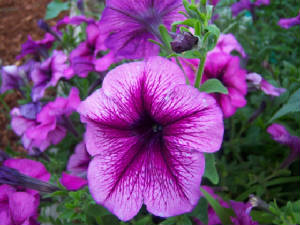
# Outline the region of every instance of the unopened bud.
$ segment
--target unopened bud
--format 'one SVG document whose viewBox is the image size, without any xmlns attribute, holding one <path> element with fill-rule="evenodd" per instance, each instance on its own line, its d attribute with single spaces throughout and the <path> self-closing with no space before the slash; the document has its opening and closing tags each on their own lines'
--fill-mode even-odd
<svg viewBox="0 0 300 225">
<path fill-rule="evenodd" d="M 172 50 L 177 53 L 181 53 L 185 51 L 190 50 L 198 43 L 198 38 L 192 35 L 191 33 L 187 32 L 182 32 L 184 33 L 177 34 L 175 38 L 171 43 Z"/>
<path fill-rule="evenodd" d="M 37 23 L 40 29 L 41 29 L 49 33 L 51 32 L 51 28 L 49 26 L 45 21 L 46 20 L 40 19 L 39 19 Z"/>
<path fill-rule="evenodd" d="M 84 14 L 84 1 L 82 0 L 77 0 L 77 7 L 82 14 Z"/>
<path fill-rule="evenodd" d="M 59 189 L 58 187 L 40 180 L 20 173 L 16 170 L 5 166 L 1 166 L 0 169 L 0 184 L 6 184 L 16 186 L 22 186 L 29 189 L 32 189 L 44 192 L 52 193 L 50 192 L 58 191 Z"/>
</svg>

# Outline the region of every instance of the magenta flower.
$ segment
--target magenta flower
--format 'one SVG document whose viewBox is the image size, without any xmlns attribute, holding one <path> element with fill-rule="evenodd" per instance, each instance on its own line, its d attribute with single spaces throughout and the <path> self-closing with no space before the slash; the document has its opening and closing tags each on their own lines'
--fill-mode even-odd
<svg viewBox="0 0 300 225">
<path fill-rule="evenodd" d="M 158 29 L 159 24 L 164 24 L 169 30 L 173 22 L 182 20 L 185 18 L 177 12 L 184 10 L 181 0 L 167 0 L 161 1 L 157 0 L 153 1 L 148 0 L 144 1 L 129 0 L 108 0 L 99 24 L 102 33 L 107 36 L 105 44 L 108 48 L 113 50 L 120 59 L 126 58 L 129 59 L 135 59 L 158 55 L 160 47 L 148 41 L 148 39 L 153 39 L 159 42 L 160 35 Z"/>
<path fill-rule="evenodd" d="M 105 51 L 108 49 L 104 45 L 104 41 L 102 36 L 100 34 L 100 28 L 94 23 L 90 23 L 86 29 L 87 36 L 87 40 L 79 44 L 78 47 L 71 52 L 70 57 L 71 66 L 76 74 L 81 77 L 86 77 L 90 71 L 104 71 L 108 69 L 110 65 L 114 62 L 114 54 L 111 52 L 105 55 L 98 59 L 97 60 L 97 56 L 101 51 Z"/>
<path fill-rule="evenodd" d="M 37 221 L 38 211 L 37 211 L 40 199 L 40 197 L 37 191 L 29 189 L 25 189 L 5 184 L 0 185 L 0 217 L 1 225 L 35 225 L 39 224 Z M 3 165 L 17 170 L 21 173 L 38 179 L 45 182 L 49 181 L 50 175 L 42 163 L 27 159 L 9 159 L 5 161 Z"/>
<path fill-rule="evenodd" d="M 246 71 L 240 68 L 240 63 L 238 57 L 227 54 L 220 52 L 216 52 L 209 55 L 206 62 L 204 72 L 203 79 L 203 83 L 208 79 L 214 78 L 219 79 L 228 90 L 228 94 L 213 94 L 222 109 L 223 113 L 225 117 L 229 117 L 233 115 L 237 109 L 246 106 L 246 101 L 245 96 L 247 92 L 246 75 Z"/>
<path fill-rule="evenodd" d="M 283 28 L 288 29 L 293 26 L 300 25 L 300 10 L 298 14 L 296 17 L 290 18 L 283 18 L 279 20 L 278 25 L 282 27 Z"/>
<path fill-rule="evenodd" d="M 66 134 L 66 131 L 64 127 L 68 126 L 68 123 L 66 123 L 66 117 L 70 115 L 74 111 L 75 111 L 80 103 L 80 99 L 78 89 L 72 88 L 68 97 L 67 98 L 61 97 L 57 97 L 54 102 L 50 102 L 42 108 L 42 109 L 37 115 L 36 120 L 37 124 L 36 126 L 32 126 L 26 130 L 26 136 L 31 139 L 40 141 L 45 143 L 47 139 L 49 143 L 47 147 L 51 144 L 57 144 L 63 139 Z"/>
<path fill-rule="evenodd" d="M 223 135 L 223 125 L 222 114 L 214 99 L 205 93 L 201 93 L 196 89 L 185 84 L 185 79 L 179 67 L 175 64 L 161 57 L 154 57 L 145 62 L 136 62 L 121 65 L 108 73 L 103 82 L 103 86 L 82 102 L 78 109 L 83 121 L 87 124 L 85 138 L 87 150 L 93 157 L 88 169 L 88 179 L 90 191 L 96 202 L 105 206 L 122 220 L 129 220 L 136 215 L 143 204 L 147 205 L 147 210 L 155 215 L 163 217 L 172 216 L 191 211 L 196 204 L 200 196 L 199 188 L 204 169 L 204 157 L 202 153 L 211 153 L 219 150 Z"/>
<path fill-rule="evenodd" d="M 55 30 L 59 30 L 61 26 L 66 25 L 80 25 L 82 23 L 88 23 L 86 24 L 94 23 L 94 19 L 90 18 L 88 18 L 82 15 L 77 15 L 79 16 L 74 16 L 72 17 L 66 16 L 62 19 L 58 21 L 55 27 Z"/>
<path fill-rule="evenodd" d="M 48 87 L 52 86 L 56 86 L 56 85 L 60 79 L 65 78 L 65 79 L 69 79 L 73 76 L 73 72 L 70 68 L 68 64 L 66 64 L 67 58 L 67 56 L 61 51 L 56 51 L 55 49 L 52 56 L 45 61 L 35 67 L 32 72 L 31 76 L 34 83 L 34 86 L 32 92 L 32 97 L 33 101 L 36 101 L 43 97 L 45 91 Z"/>
<path fill-rule="evenodd" d="M 235 50 L 236 51 L 244 58 L 246 57 L 246 54 L 243 48 L 238 42 L 233 34 L 229 33 L 229 34 L 220 34 L 216 47 L 211 51 L 207 53 L 210 54 L 216 52 L 222 52 L 230 54 L 231 52 Z"/>
<path fill-rule="evenodd" d="M 81 141 L 76 147 L 74 152 L 70 157 L 67 165 L 67 169 L 72 175 L 76 175 L 82 177 L 86 177 L 86 175 L 89 163 L 91 159 L 91 158 L 86 149 L 86 145 L 84 141 Z"/>
<path fill-rule="evenodd" d="M 288 131 L 285 128 L 285 127 L 279 124 L 272 124 L 272 125 L 268 127 L 267 131 L 272 137 L 272 139 L 284 145 L 286 145 L 290 148 L 290 152 L 288 156 L 281 165 L 280 168 L 286 168 L 294 161 L 300 158 L 300 139 L 299 137 L 290 135 Z"/>
<path fill-rule="evenodd" d="M 234 50 L 240 53 L 242 57 L 246 57 L 246 55 L 243 48 L 238 42 L 234 36 L 235 35 L 229 34 L 221 34 L 219 38 L 216 46 L 213 50 L 208 52 L 208 56 L 211 54 L 218 52 L 230 54 Z M 194 84 L 195 78 L 195 77 L 199 63 L 199 59 L 193 59 L 179 58 L 180 61 L 191 84 Z M 175 59 L 172 60 L 175 62 Z"/>
<path fill-rule="evenodd" d="M 64 172 L 63 171 L 60 181 L 63 186 L 68 190 L 71 191 L 75 191 L 80 189 L 87 185 L 87 183 L 88 183 L 86 179 L 73 175 L 68 174 Z"/>
<path fill-rule="evenodd" d="M 287 90 L 284 88 L 277 88 L 272 85 L 267 81 L 261 77 L 262 76 L 256 73 L 250 73 L 246 75 L 246 80 L 250 82 L 251 86 L 253 86 L 257 89 L 261 89 L 265 94 L 273 96 L 279 96 Z"/>
<path fill-rule="evenodd" d="M 80 102 L 79 94 L 77 88 L 72 88 L 70 94 L 68 98 L 58 97 L 54 102 L 50 102 L 41 109 L 37 106 L 32 106 L 26 105 L 19 108 L 14 108 L 11 113 L 12 119 L 11 124 L 12 128 L 16 134 L 22 137 L 21 141 L 24 146 L 29 152 L 31 154 L 35 154 L 34 148 L 40 149 L 40 151 L 44 151 L 52 144 L 56 145 L 63 139 L 66 134 L 66 129 L 64 128 L 68 126 L 65 121 L 66 121 L 66 116 L 69 116 L 72 112 L 76 110 Z M 27 107 L 23 110 L 22 107 Z"/>
<path fill-rule="evenodd" d="M 251 207 L 250 203 L 246 203 L 233 201 L 231 199 L 230 203 L 225 202 L 221 197 L 214 193 L 214 192 L 211 187 L 206 186 L 202 186 L 205 190 L 206 191 L 219 202 L 222 207 L 227 208 L 232 208 L 235 214 L 235 217 L 230 218 L 233 225 L 258 225 L 258 223 L 253 221 L 250 215 L 249 214 L 249 208 L 252 208 Z M 222 223 L 218 216 L 215 212 L 213 208 L 210 206 L 208 208 L 208 224 L 206 225 L 217 225 L 222 224 Z M 194 222 L 195 221 L 197 225 L 205 225 L 201 222 L 196 218 L 194 218 Z"/>
<path fill-rule="evenodd" d="M 48 56 L 48 51 L 52 46 L 55 40 L 55 37 L 48 33 L 46 33 L 44 37 L 44 39 L 38 41 L 34 41 L 29 34 L 28 39 L 23 45 L 22 43 L 21 53 L 16 57 L 17 59 L 18 60 L 29 54 L 33 55 L 35 58 L 40 59 L 41 55 L 43 58 L 47 58 Z"/>
<path fill-rule="evenodd" d="M 22 78 L 19 73 L 18 67 L 14 65 L 10 65 L 8 66 L 3 66 L 1 69 L 1 89 L 0 93 L 3 93 L 11 89 L 18 89 L 25 84 Z"/>
</svg>

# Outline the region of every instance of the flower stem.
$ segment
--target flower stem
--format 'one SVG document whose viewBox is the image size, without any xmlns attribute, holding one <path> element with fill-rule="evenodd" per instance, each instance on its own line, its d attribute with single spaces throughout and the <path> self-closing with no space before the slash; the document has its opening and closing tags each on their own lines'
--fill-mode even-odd
<svg viewBox="0 0 300 225">
<path fill-rule="evenodd" d="M 201 83 L 202 78 L 205 64 L 206 58 L 207 53 L 205 51 L 205 54 L 200 58 L 200 62 L 198 68 L 195 82 L 194 86 L 195 88 L 199 88 Z"/>
</svg>

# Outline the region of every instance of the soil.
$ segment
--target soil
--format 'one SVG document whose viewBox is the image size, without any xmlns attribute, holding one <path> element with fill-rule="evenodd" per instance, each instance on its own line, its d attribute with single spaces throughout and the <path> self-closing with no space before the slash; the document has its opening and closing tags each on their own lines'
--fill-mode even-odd
<svg viewBox="0 0 300 225">
<path fill-rule="evenodd" d="M 0 0 L 0 65 L 9 65 L 14 64 L 18 65 L 22 63 L 16 61 L 16 57 L 20 52 L 22 43 L 26 42 L 29 33 L 34 41 L 44 38 L 44 33 L 37 25 L 38 20 L 44 17 L 47 5 L 52 0 Z M 12 130 L 8 129 L 10 122 L 9 113 L 2 103 L 0 101 L 0 149 L 5 149 L 5 147 L 9 146 L 16 151 L 22 151 L 22 147 L 16 143 L 20 139 L 13 132 Z M 17 106 L 17 102 L 21 97 L 20 93 L 14 92 L 15 93 L 5 94 L 4 100 L 10 108 Z M 57 19 L 55 20 L 47 21 L 50 26 L 54 25 Z M 65 15 L 61 15 L 58 19 L 63 17 Z"/>
</svg>

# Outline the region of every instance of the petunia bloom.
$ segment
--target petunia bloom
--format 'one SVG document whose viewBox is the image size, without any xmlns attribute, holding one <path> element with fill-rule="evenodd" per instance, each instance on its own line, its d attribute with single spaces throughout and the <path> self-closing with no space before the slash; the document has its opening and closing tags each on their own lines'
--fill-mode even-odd
<svg viewBox="0 0 300 225">
<path fill-rule="evenodd" d="M 124 64 L 109 72 L 104 79 L 102 88 L 97 90 L 84 101 L 80 105 L 78 110 L 81 115 L 82 121 L 86 123 L 86 131 L 85 138 L 87 150 L 93 157 L 88 169 L 88 184 L 91 193 L 96 202 L 103 205 L 122 220 L 128 220 L 136 216 L 143 203 L 149 212 L 157 216 L 168 217 L 191 211 L 196 204 L 200 196 L 199 188 L 204 170 L 204 157 L 202 153 L 211 153 L 219 150 L 223 135 L 223 122 L 222 113 L 213 98 L 205 93 L 201 93 L 196 89 L 185 84 L 185 79 L 179 67 L 174 63 L 160 57 L 153 57 L 146 61 Z"/>
<path fill-rule="evenodd" d="M 35 225 L 39 224 L 37 221 L 38 212 L 37 211 L 40 199 L 40 197 L 37 191 L 29 189 L 24 189 L 17 186 L 11 186 L 3 183 L 0 187 L 0 217 L 1 225 Z M 45 182 L 49 181 L 50 175 L 42 163 L 27 159 L 9 159 L 4 162 L 4 166 L 6 166 L 17 170 L 21 173 L 25 175 L 33 177 Z"/>
<path fill-rule="evenodd" d="M 138 59 L 158 55 L 160 47 L 148 41 L 148 39 L 159 41 L 160 37 L 158 28 L 160 24 L 164 24 L 169 30 L 173 22 L 182 20 L 185 18 L 177 12 L 184 10 L 181 0 L 163 0 L 165 1 L 156 0 L 152 1 L 148 0 L 143 1 L 133 0 L 108 0 L 106 3 L 106 7 L 103 12 L 99 25 L 103 34 L 107 36 L 105 44 L 108 48 L 113 50 L 120 59 Z"/>
<path fill-rule="evenodd" d="M 72 175 L 76 175 L 82 177 L 86 177 L 86 175 L 89 163 L 91 159 L 91 158 L 86 149 L 86 145 L 84 141 L 81 141 L 75 148 L 75 149 L 74 153 L 70 156 L 67 166 L 67 171 L 71 173 Z"/>
<path fill-rule="evenodd" d="M 52 46 L 55 40 L 55 37 L 48 33 L 47 32 L 42 40 L 34 41 L 29 34 L 28 39 L 23 45 L 22 43 L 21 53 L 16 57 L 17 59 L 18 60 L 29 54 L 36 58 L 40 60 L 41 56 L 43 58 L 47 58 L 48 56 L 48 51 Z"/>
<path fill-rule="evenodd" d="M 234 35 L 230 33 L 228 34 L 221 34 L 214 49 L 207 54 L 210 54 L 216 52 L 222 52 L 230 54 L 233 51 L 237 51 L 244 59 L 246 56 L 246 54 L 242 46 L 238 42 Z"/>
<path fill-rule="evenodd" d="M 248 81 L 250 84 L 250 86 L 253 86 L 257 89 L 261 89 L 265 94 L 273 96 L 279 96 L 287 90 L 284 88 L 277 88 L 261 77 L 262 76 L 256 73 L 250 73 L 246 75 L 247 82 Z"/>
<path fill-rule="evenodd" d="M 1 69 L 1 88 L 0 93 L 3 93 L 11 89 L 20 89 L 21 86 L 24 85 L 24 82 L 22 78 L 19 73 L 18 67 L 14 65 L 10 65 L 8 66 L 3 66 Z"/>
<path fill-rule="evenodd" d="M 272 139 L 284 145 L 286 145 L 290 148 L 290 152 L 288 156 L 281 165 L 280 167 L 282 168 L 286 168 L 294 161 L 300 158 L 300 139 L 299 137 L 290 135 L 288 131 L 285 128 L 285 127 L 279 124 L 273 124 L 267 128 L 267 132 L 272 136 Z"/>
<path fill-rule="evenodd" d="M 16 134 L 22 137 L 22 143 L 31 155 L 35 153 L 34 148 L 37 148 L 41 151 L 45 151 L 47 147 L 53 144 L 57 144 L 63 139 L 66 134 L 66 128 L 68 124 L 65 123 L 66 117 L 70 115 L 74 111 L 75 111 L 80 102 L 79 93 L 76 88 L 71 88 L 70 94 L 68 98 L 58 97 L 54 102 L 50 102 L 41 109 L 41 107 L 37 105 L 32 105 L 38 103 L 32 103 L 22 106 L 19 108 L 14 108 L 11 112 L 12 119 L 11 124 L 12 128 Z"/>
<path fill-rule="evenodd" d="M 300 25 L 300 10 L 298 14 L 296 17 L 290 18 L 283 18 L 279 20 L 278 25 L 282 27 L 283 28 L 288 29 L 293 26 Z"/>
<path fill-rule="evenodd" d="M 108 49 L 104 45 L 104 37 L 100 33 L 100 27 L 95 23 L 89 23 L 86 29 L 87 36 L 87 40 L 79 44 L 76 49 L 73 50 L 70 54 L 70 62 L 73 69 L 76 74 L 81 77 L 86 77 L 90 71 L 104 71 L 108 69 L 111 64 L 115 61 L 113 52 L 109 52 L 108 54 L 104 55 L 99 58 L 97 57 L 102 51 L 106 51 Z"/>
<path fill-rule="evenodd" d="M 47 88 L 51 86 L 55 86 L 61 78 L 69 79 L 73 76 L 73 72 L 70 69 L 68 64 L 66 64 L 67 58 L 67 56 L 61 51 L 56 51 L 55 49 L 52 56 L 45 61 L 38 65 L 36 65 L 32 72 L 31 76 L 34 83 L 34 86 L 32 92 L 32 97 L 33 101 L 36 101 L 43 97 L 44 93 Z"/>
<path fill-rule="evenodd" d="M 233 225 L 258 225 L 258 223 L 252 220 L 251 216 L 249 214 L 249 208 L 252 208 L 251 207 L 250 203 L 246 203 L 234 201 L 231 200 L 229 203 L 225 202 L 221 197 L 214 193 L 214 192 L 211 187 L 205 186 L 202 188 L 206 191 L 214 198 L 219 202 L 222 207 L 227 208 L 232 208 L 235 214 L 235 216 L 230 218 Z M 208 208 L 208 224 L 206 225 L 217 225 L 221 224 L 221 221 L 218 216 L 215 212 L 213 208 L 210 206 Z M 197 225 L 204 225 L 203 223 L 198 220 L 198 219 L 194 218 L 194 222 L 195 221 Z"/>
<path fill-rule="evenodd" d="M 246 75 L 246 71 L 240 68 L 240 62 L 238 57 L 227 54 L 220 52 L 216 52 L 208 55 L 206 62 L 203 77 L 203 83 L 207 80 L 212 78 L 219 79 L 222 83 L 228 90 L 228 94 L 213 94 L 217 101 L 221 107 L 225 117 L 229 117 L 233 115 L 237 109 L 246 106 L 246 101 L 245 96 L 247 92 Z"/>
<path fill-rule="evenodd" d="M 66 187 L 67 190 L 71 191 L 75 191 L 87 185 L 87 180 L 83 178 L 63 172 L 60 181 L 62 185 Z"/>
</svg>

